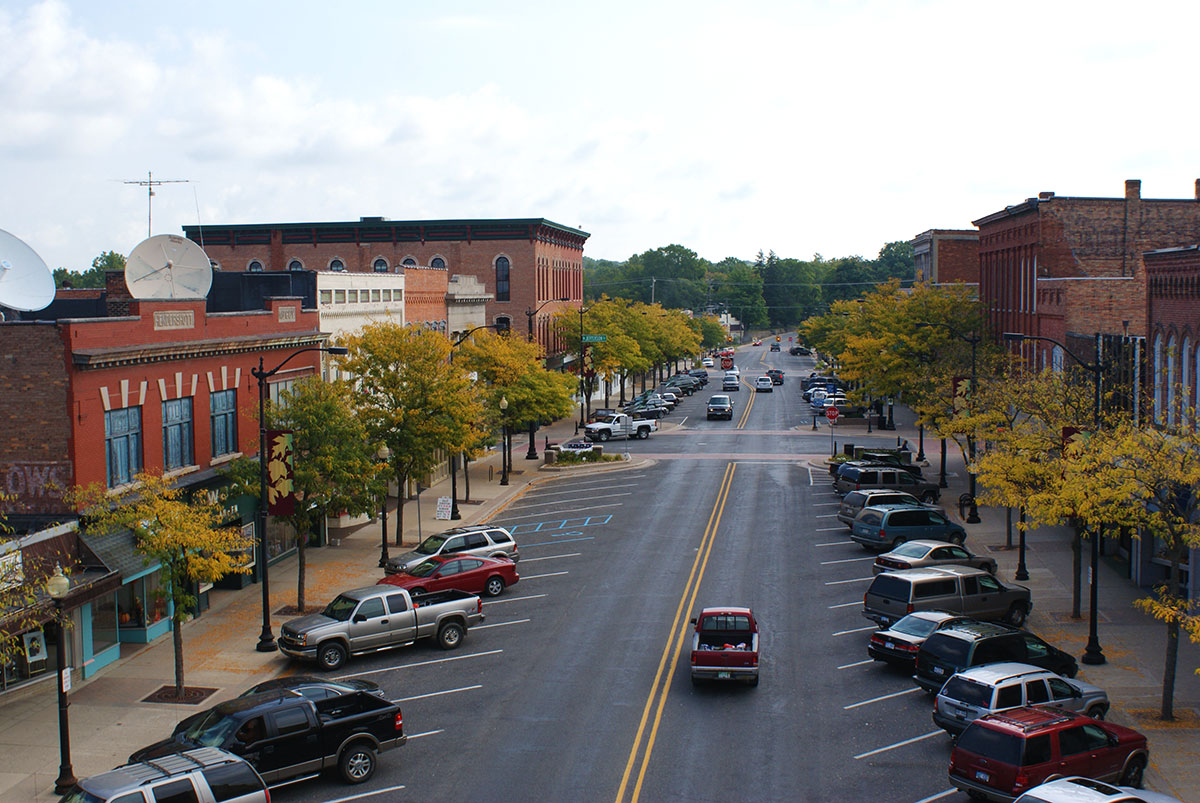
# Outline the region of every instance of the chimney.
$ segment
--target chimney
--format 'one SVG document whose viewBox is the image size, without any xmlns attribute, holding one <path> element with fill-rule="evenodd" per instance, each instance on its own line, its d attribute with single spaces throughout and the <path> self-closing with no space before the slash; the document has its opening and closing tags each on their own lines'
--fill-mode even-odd
<svg viewBox="0 0 1200 803">
<path fill-rule="evenodd" d="M 1200 179 L 1195 180 L 1195 199 L 1200 202 Z"/>
<path fill-rule="evenodd" d="M 1125 196 L 1126 200 L 1136 200 L 1140 199 L 1140 189 L 1141 181 L 1136 179 L 1132 179 L 1125 182 Z"/>
<path fill-rule="evenodd" d="M 1053 191 L 1044 191 L 1039 193 L 1038 198 L 1043 201 L 1052 199 L 1055 194 Z"/>
</svg>

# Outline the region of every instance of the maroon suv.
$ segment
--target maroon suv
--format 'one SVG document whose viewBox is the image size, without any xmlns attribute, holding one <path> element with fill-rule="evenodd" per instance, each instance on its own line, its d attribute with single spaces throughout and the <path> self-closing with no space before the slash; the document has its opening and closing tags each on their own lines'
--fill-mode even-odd
<svg viewBox="0 0 1200 803">
<path fill-rule="evenodd" d="M 1143 735 L 1131 729 L 1078 714 L 1035 706 L 1030 706 L 988 715 L 975 720 L 960 736 L 951 755 L 948 780 L 957 788 L 976 798 L 1008 802 L 1053 776 L 1082 776 L 1093 779 L 1118 781 L 1122 785 L 1140 787 L 1148 758 L 1147 740 Z"/>
</svg>

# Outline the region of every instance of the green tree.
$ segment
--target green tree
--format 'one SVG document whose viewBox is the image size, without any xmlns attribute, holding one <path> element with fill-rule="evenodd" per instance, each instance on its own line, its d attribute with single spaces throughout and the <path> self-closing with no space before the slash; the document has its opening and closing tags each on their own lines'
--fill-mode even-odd
<svg viewBox="0 0 1200 803">
<path fill-rule="evenodd" d="M 122 491 L 108 489 L 96 484 L 71 489 L 67 495 L 70 503 L 79 509 L 87 522 L 87 531 L 99 533 L 128 530 L 134 534 L 134 548 L 148 564 L 156 562 L 161 566 L 162 594 L 171 602 L 176 700 L 184 700 L 184 676 L 182 624 L 193 611 L 196 600 L 189 590 L 195 585 L 214 582 L 231 573 L 246 573 L 250 568 L 240 565 L 246 544 L 239 527 L 220 527 L 223 515 L 220 505 L 203 496 L 187 497 L 183 489 L 174 486 L 159 474 L 145 472 L 137 475 L 133 484 Z"/>
<path fill-rule="evenodd" d="M 44 555 L 33 561 L 26 560 L 20 549 L 20 542 L 6 518 L 7 507 L 14 499 L 0 491 L 0 666 L 15 661 L 26 652 L 20 636 L 47 619 L 58 621 L 61 626 L 67 626 L 67 621 L 59 618 L 47 595 L 47 582 L 54 572 L 54 567 L 59 564 L 67 576 L 72 572 L 73 562 L 69 555 Z"/>
<path fill-rule="evenodd" d="M 542 364 L 539 344 L 513 336 L 482 330 L 462 344 L 455 364 L 477 374 L 478 389 L 485 413 L 491 421 L 498 421 L 499 402 L 501 398 L 507 399 L 506 419 L 511 423 L 526 424 L 570 416 L 573 406 L 571 396 L 575 383 L 570 376 L 558 372 L 546 371 Z"/>
<path fill-rule="evenodd" d="M 89 288 L 104 288 L 106 281 L 105 275 L 107 271 L 124 271 L 126 266 L 126 260 L 124 256 L 114 251 L 105 251 L 94 259 L 90 269 L 84 272 L 72 271 L 62 267 L 55 269 L 53 273 L 56 287 Z"/>
</svg>

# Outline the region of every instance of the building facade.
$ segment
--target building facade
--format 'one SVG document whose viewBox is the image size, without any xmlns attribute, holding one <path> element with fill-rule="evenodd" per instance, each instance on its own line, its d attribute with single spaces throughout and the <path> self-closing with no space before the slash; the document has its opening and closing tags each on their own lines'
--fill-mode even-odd
<svg viewBox="0 0 1200 803">
<path fill-rule="evenodd" d="M 915 281 L 935 284 L 946 283 L 957 283 L 977 285 L 979 280 L 979 232 L 975 230 L 958 230 L 930 229 L 918 235 L 910 241 L 913 251 L 915 267 Z"/>
</svg>

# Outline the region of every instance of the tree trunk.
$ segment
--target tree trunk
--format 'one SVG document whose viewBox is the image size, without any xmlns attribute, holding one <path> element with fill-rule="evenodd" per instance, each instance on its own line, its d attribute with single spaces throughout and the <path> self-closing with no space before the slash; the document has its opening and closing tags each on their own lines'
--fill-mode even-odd
<svg viewBox="0 0 1200 803">
<path fill-rule="evenodd" d="M 619 405 L 624 406 L 626 402 L 626 384 L 628 380 L 628 374 L 623 372 L 619 374 L 620 387 L 619 392 Z"/>
<path fill-rule="evenodd" d="M 604 381 L 604 408 L 609 408 L 609 399 L 611 387 L 610 381 L 607 377 Z"/>
<path fill-rule="evenodd" d="M 173 633 L 175 690 L 176 700 L 182 700 L 184 692 L 184 673 L 182 627 L 183 609 L 180 602 L 176 599 L 172 624 Z"/>
<path fill-rule="evenodd" d="M 297 537 L 297 556 L 298 560 L 297 571 L 297 606 L 300 616 L 305 615 L 305 588 L 306 566 L 306 552 L 307 534 L 298 532 Z"/>
<path fill-rule="evenodd" d="M 470 499 L 469 466 L 470 461 L 468 455 L 462 452 L 463 472 L 464 484 L 465 488 L 463 501 L 469 503 Z"/>
<path fill-rule="evenodd" d="M 403 514 L 404 504 L 406 500 L 406 494 L 407 474 L 403 475 L 398 475 L 398 498 L 397 509 L 395 519 L 395 546 L 402 546 L 403 520 Z"/>
<path fill-rule="evenodd" d="M 1164 666 L 1163 683 L 1160 718 L 1170 721 L 1175 719 L 1173 712 L 1173 699 L 1176 674 L 1180 625 L 1177 615 L 1167 622 L 1167 639 Z M 1170 585 L 1166 593 L 1172 597 L 1176 597 L 1180 582 L 1182 554 L 1186 547 L 1177 536 L 1175 546 L 1171 551 Z"/>
</svg>

